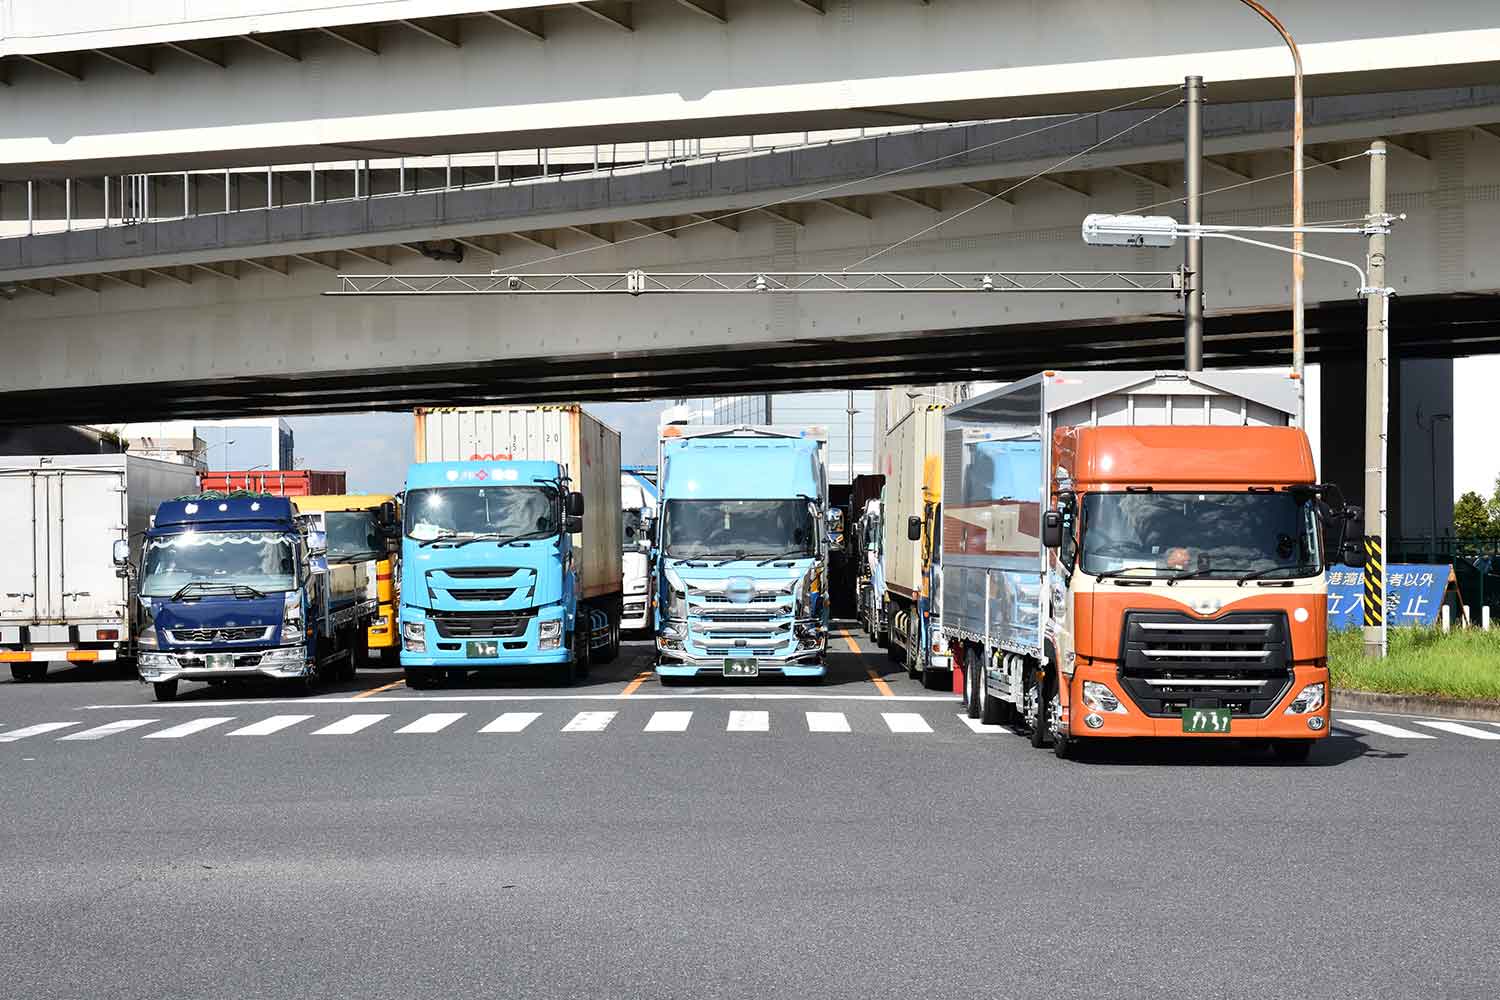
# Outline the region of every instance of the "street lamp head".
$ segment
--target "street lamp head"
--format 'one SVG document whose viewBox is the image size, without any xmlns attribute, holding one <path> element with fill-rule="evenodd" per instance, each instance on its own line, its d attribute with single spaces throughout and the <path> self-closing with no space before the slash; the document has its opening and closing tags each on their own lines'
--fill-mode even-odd
<svg viewBox="0 0 1500 1000">
<path fill-rule="evenodd" d="M 1168 248 L 1174 246 L 1178 236 L 1178 222 L 1169 216 L 1114 215 L 1097 213 L 1086 217 L 1082 226 L 1082 237 L 1086 244 L 1097 246 Z"/>
</svg>

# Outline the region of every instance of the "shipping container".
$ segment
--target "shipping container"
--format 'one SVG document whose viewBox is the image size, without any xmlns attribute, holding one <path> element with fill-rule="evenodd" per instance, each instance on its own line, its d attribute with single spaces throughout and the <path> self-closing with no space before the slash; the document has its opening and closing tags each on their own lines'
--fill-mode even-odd
<svg viewBox="0 0 1500 1000">
<path fill-rule="evenodd" d="M 243 491 L 289 497 L 321 495 L 336 495 L 346 493 L 346 471 L 289 470 L 283 471 L 268 470 L 232 471 L 206 471 L 201 474 L 201 490 L 206 491 Z"/>
</svg>

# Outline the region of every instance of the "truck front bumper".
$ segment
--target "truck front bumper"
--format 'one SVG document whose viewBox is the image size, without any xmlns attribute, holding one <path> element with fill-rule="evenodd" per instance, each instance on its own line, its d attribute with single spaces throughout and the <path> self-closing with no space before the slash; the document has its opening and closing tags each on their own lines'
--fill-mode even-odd
<svg viewBox="0 0 1500 1000">
<path fill-rule="evenodd" d="M 1327 668 L 1297 665 L 1294 669 L 1292 682 L 1273 708 L 1265 716 L 1231 715 L 1228 733 L 1185 733 L 1181 716 L 1147 716 L 1133 703 L 1118 682 L 1115 667 L 1079 666 L 1069 684 L 1069 704 L 1066 708 L 1066 732 L 1074 736 L 1098 738 L 1249 739 L 1320 739 L 1329 735 L 1331 685 Z M 1098 711 L 1083 702 L 1082 689 L 1085 680 L 1103 684 L 1115 695 L 1122 711 Z M 1324 685 L 1323 703 L 1317 710 L 1306 712 L 1287 712 L 1304 688 L 1320 682 Z"/>
<path fill-rule="evenodd" d="M 295 646 L 256 650 L 194 651 L 140 651 L 136 659 L 141 681 L 156 682 L 180 679 L 197 680 L 255 677 L 286 679 L 305 677 L 311 669 L 305 646 Z"/>
<path fill-rule="evenodd" d="M 802 649 L 791 655 L 774 657 L 752 656 L 744 657 L 754 660 L 761 674 L 777 674 L 788 677 L 821 677 L 826 674 L 825 647 L 811 649 Z M 673 650 L 664 649 L 658 641 L 657 675 L 670 677 L 723 676 L 726 656 L 696 656 L 685 654 L 681 649 Z"/>
<path fill-rule="evenodd" d="M 568 648 L 542 651 L 531 648 L 516 650 L 506 650 L 502 640 L 490 640 L 500 649 L 494 656 L 472 656 L 464 651 L 409 652 L 403 649 L 400 655 L 400 662 L 403 667 L 477 668 L 492 667 L 521 667 L 567 663 L 572 653 Z"/>
<path fill-rule="evenodd" d="M 644 594 L 626 594 L 623 600 L 623 607 L 620 627 L 622 631 L 643 631 L 649 628 L 651 624 L 650 615 L 650 604 L 648 595 Z"/>
</svg>

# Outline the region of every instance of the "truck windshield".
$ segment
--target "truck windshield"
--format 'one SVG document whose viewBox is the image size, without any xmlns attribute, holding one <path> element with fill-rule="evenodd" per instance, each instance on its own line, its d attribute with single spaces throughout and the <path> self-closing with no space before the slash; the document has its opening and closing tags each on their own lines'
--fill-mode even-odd
<svg viewBox="0 0 1500 1000">
<path fill-rule="evenodd" d="M 1316 576 L 1322 572 L 1315 502 L 1310 494 L 1282 491 L 1238 493 L 1093 493 L 1085 496 L 1082 507 L 1081 569 L 1089 575 L 1115 572 L 1132 576 L 1215 578 L 1239 578 L 1249 574 L 1268 579 Z"/>
<path fill-rule="evenodd" d="M 383 552 L 384 548 L 379 534 L 376 513 L 371 511 L 353 511 L 349 512 L 328 512 L 324 517 L 328 559 L 335 561 L 360 561 L 378 558 Z"/>
<path fill-rule="evenodd" d="M 141 596 L 170 597 L 187 585 L 197 583 L 247 586 L 263 593 L 293 590 L 296 586 L 296 563 L 294 541 L 290 535 L 271 532 L 190 532 L 158 538 L 148 538 L 144 546 L 140 592 Z"/>
<path fill-rule="evenodd" d="M 665 506 L 663 528 L 664 555 L 673 558 L 746 557 L 750 556 L 791 558 L 816 554 L 816 536 L 814 519 L 806 499 L 783 500 L 671 500 Z"/>
<path fill-rule="evenodd" d="M 552 487 L 521 486 L 449 487 L 409 490 L 405 502 L 405 535 L 419 541 L 429 541 L 449 537 L 458 538 L 497 535 L 505 537 L 556 533 L 561 528 L 558 492 Z"/>
</svg>

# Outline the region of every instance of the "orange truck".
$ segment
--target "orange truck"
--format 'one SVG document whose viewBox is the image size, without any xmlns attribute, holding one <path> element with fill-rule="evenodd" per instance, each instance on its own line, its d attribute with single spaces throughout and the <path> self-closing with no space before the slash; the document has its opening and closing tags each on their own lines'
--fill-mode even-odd
<svg viewBox="0 0 1500 1000">
<path fill-rule="evenodd" d="M 1329 729 L 1325 563 L 1358 561 L 1361 544 L 1344 536 L 1355 511 L 1345 507 L 1336 489 L 1318 484 L 1308 437 L 1299 426 L 1299 383 L 1285 375 L 1259 372 L 1146 372 L 1046 372 L 953 406 L 944 412 L 944 501 L 938 618 L 962 685 L 968 715 L 988 723 L 1021 723 L 1034 743 L 1067 757 L 1085 744 L 1124 738 L 1230 739 L 1264 741 L 1283 759 L 1300 761 Z"/>
</svg>

